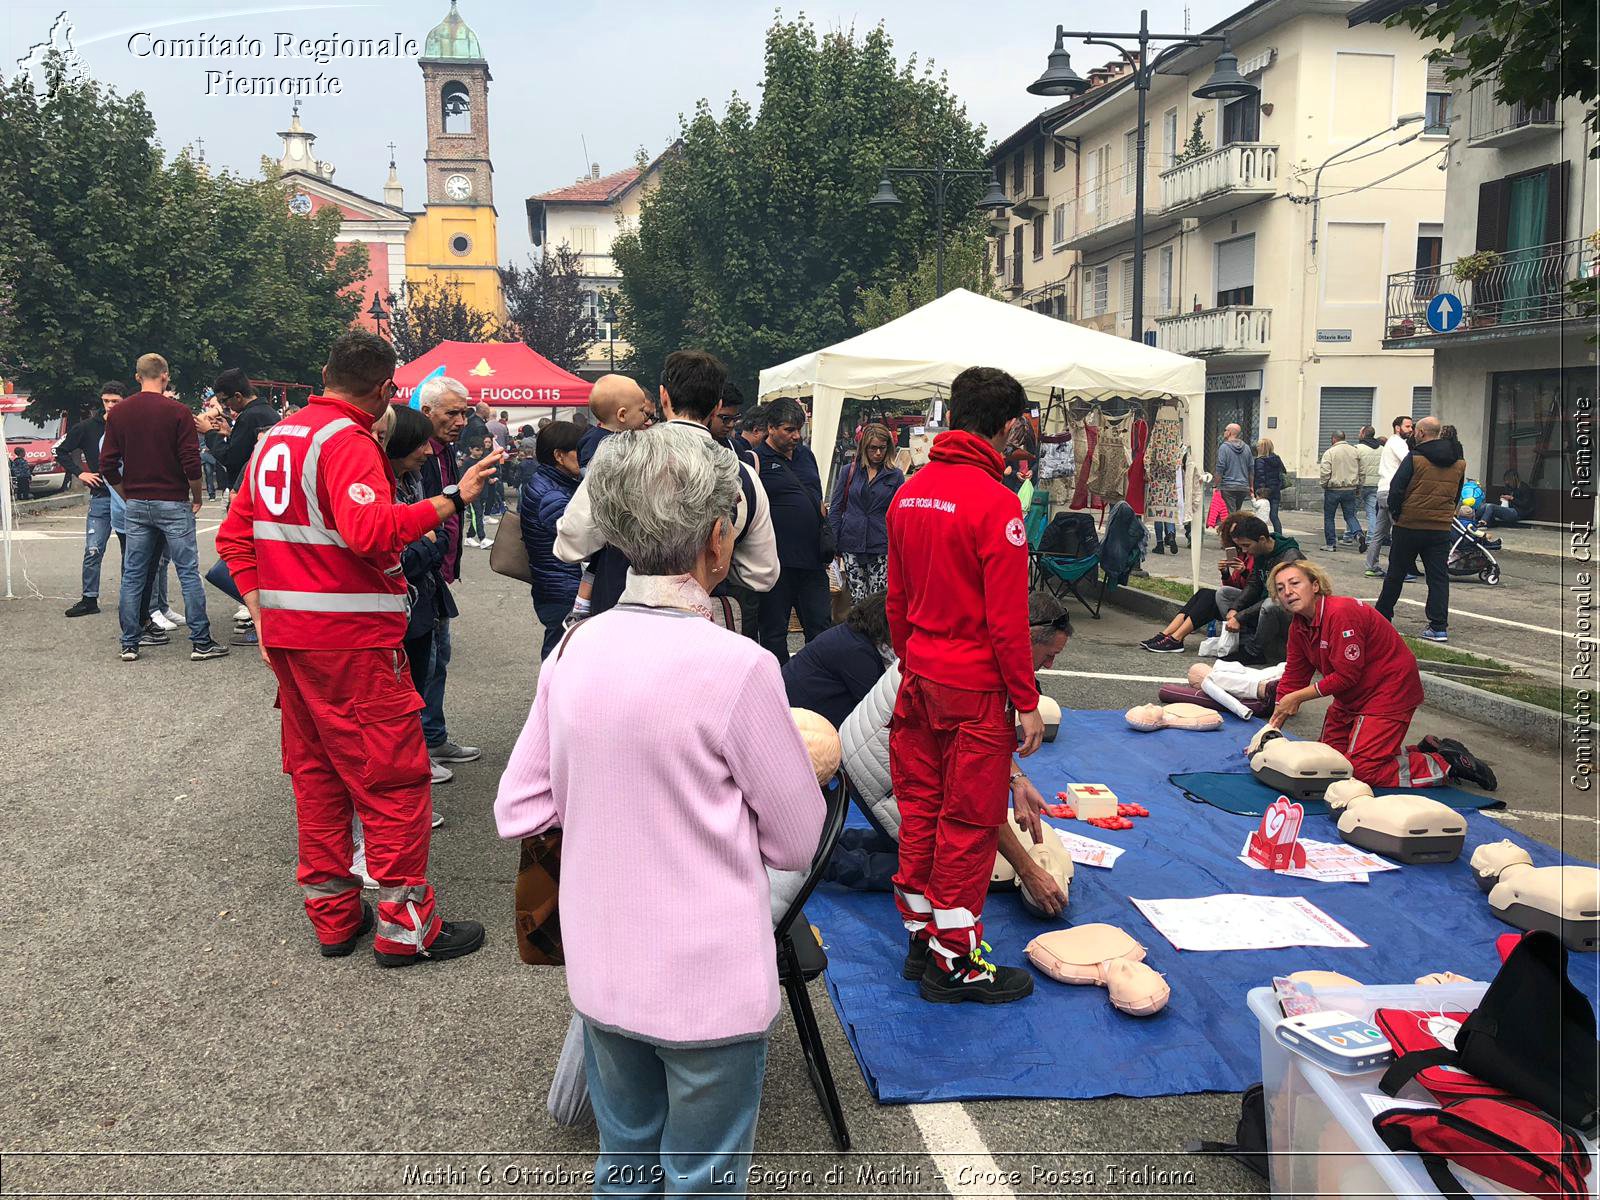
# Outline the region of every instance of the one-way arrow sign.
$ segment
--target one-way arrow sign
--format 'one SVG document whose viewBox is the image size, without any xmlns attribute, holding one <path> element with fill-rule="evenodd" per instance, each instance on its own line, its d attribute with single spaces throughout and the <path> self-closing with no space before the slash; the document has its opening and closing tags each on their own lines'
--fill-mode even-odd
<svg viewBox="0 0 1600 1200">
<path fill-rule="evenodd" d="M 1430 328 L 1439 333 L 1451 333 L 1461 324 L 1464 313 L 1464 306 L 1460 298 L 1452 293 L 1439 293 L 1427 305 L 1427 318 Z"/>
</svg>

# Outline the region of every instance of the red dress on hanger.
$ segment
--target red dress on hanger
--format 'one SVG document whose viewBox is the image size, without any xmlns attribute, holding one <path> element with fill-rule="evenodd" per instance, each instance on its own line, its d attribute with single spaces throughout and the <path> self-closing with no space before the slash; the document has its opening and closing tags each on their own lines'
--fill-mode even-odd
<svg viewBox="0 0 1600 1200">
<path fill-rule="evenodd" d="M 1094 459 L 1094 452 L 1099 430 L 1097 426 L 1084 423 L 1086 450 L 1082 461 L 1076 464 L 1075 485 L 1070 508 L 1076 510 L 1087 509 L 1091 505 L 1086 483 L 1090 477 L 1090 469 Z"/>
<path fill-rule="evenodd" d="M 1135 418 L 1131 434 L 1131 461 L 1128 474 L 1126 499 L 1138 515 L 1143 517 L 1145 513 L 1145 454 L 1148 440 L 1149 426 L 1143 418 Z"/>
</svg>

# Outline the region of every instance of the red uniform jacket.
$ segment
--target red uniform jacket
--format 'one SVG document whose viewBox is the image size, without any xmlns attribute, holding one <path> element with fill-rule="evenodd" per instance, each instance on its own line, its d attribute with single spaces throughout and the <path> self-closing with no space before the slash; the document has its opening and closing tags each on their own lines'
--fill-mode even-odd
<svg viewBox="0 0 1600 1200">
<path fill-rule="evenodd" d="M 1285 671 L 1277 691 L 1281 697 L 1308 685 L 1314 673 L 1322 673 L 1315 690 L 1347 710 L 1376 716 L 1409 714 L 1423 703 L 1424 694 L 1415 656 L 1388 620 L 1356 599 L 1345 597 L 1320 597 L 1312 622 L 1296 616 L 1291 622 Z"/>
<path fill-rule="evenodd" d="M 391 475 L 383 453 L 370 433 L 374 418 L 346 401 L 315 395 L 303 410 L 268 429 L 257 445 L 215 541 L 241 593 L 258 592 L 263 616 L 259 633 L 264 646 L 286 649 L 396 648 L 404 640 L 408 613 L 407 585 L 399 565 L 402 548 L 440 523 L 432 501 L 395 505 Z"/>
<path fill-rule="evenodd" d="M 975 691 L 1004 692 L 1019 712 L 1033 711 L 1040 700 L 1033 667 L 1028 611 L 1028 555 L 1026 535 L 1017 496 L 1002 484 L 1004 464 L 1000 454 L 984 439 L 965 431 L 948 431 L 935 438 L 928 463 L 897 491 L 888 513 L 887 612 L 894 649 L 908 671 L 945 686 Z"/>
</svg>

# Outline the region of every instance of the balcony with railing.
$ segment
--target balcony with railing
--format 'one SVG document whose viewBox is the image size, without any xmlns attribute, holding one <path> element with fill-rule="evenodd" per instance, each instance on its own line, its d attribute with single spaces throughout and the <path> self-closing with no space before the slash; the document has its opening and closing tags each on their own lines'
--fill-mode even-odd
<svg viewBox="0 0 1600 1200">
<path fill-rule="evenodd" d="M 1276 189 L 1278 176 L 1278 146 L 1258 143 L 1234 143 L 1171 167 L 1160 175 L 1162 209 L 1186 217 L 1204 217 L 1236 203 L 1236 196 L 1252 194 L 1270 194 Z"/>
<path fill-rule="evenodd" d="M 1592 238 L 1582 238 L 1496 254 L 1487 262 L 1479 256 L 1469 279 L 1456 278 L 1457 263 L 1443 263 L 1439 267 L 1391 274 L 1388 279 L 1384 344 L 1386 348 L 1432 348 L 1447 344 L 1537 335 L 1583 317 L 1578 300 L 1569 291 L 1570 282 L 1596 275 L 1597 248 Z M 1457 296 L 1465 311 L 1457 328 L 1449 334 L 1435 334 L 1428 322 L 1429 303 L 1442 292 Z"/>
<path fill-rule="evenodd" d="M 1076 196 L 1066 198 L 1066 238 L 1061 244 L 1063 248 L 1084 252 L 1098 251 L 1131 239 L 1133 234 L 1135 189 L 1132 170 L 1125 165 L 1108 172 L 1100 178 L 1085 180 Z M 1155 156 L 1151 155 L 1147 165 L 1145 228 L 1147 236 L 1177 223 L 1178 217 L 1165 215 L 1155 204 L 1158 179 L 1154 172 Z"/>
<path fill-rule="evenodd" d="M 1227 306 L 1156 319 L 1156 348 L 1195 357 L 1212 358 L 1229 357 L 1246 358 L 1266 356 L 1270 352 L 1272 309 L 1252 306 Z"/>
<path fill-rule="evenodd" d="M 1553 98 L 1534 105 L 1519 103 L 1509 105 L 1495 98 L 1493 82 L 1485 82 L 1471 89 L 1469 103 L 1468 145 L 1476 147 L 1495 147 L 1513 144 L 1524 139 L 1559 130 L 1559 111 Z"/>
</svg>

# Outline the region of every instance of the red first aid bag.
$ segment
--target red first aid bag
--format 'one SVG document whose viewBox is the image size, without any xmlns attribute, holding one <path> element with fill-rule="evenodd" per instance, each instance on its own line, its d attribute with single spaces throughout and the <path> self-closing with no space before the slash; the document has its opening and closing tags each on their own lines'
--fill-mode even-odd
<svg viewBox="0 0 1600 1200">
<path fill-rule="evenodd" d="M 1375 1131 L 1391 1150 L 1417 1152 L 1433 1184 L 1450 1200 L 1471 1200 L 1469 1194 L 1450 1169 L 1451 1162 L 1492 1181 L 1532 1195 L 1587 1200 L 1590 1194 L 1585 1181 L 1591 1163 L 1579 1134 L 1545 1114 L 1498 1099 L 1474 1098 L 1455 1101 L 1437 1110 L 1397 1109 L 1379 1113 L 1372 1119 Z"/>
<path fill-rule="evenodd" d="M 1395 1061 L 1386 1071 L 1380 1082 L 1380 1088 L 1386 1095 L 1397 1095 L 1403 1085 L 1413 1079 L 1441 1102 L 1476 1097 L 1508 1098 L 1509 1093 L 1485 1082 L 1461 1069 L 1457 1064 L 1455 1037 L 1469 1013 L 1457 1011 L 1420 1011 L 1400 1009 L 1377 1009 L 1374 1020 L 1394 1049 Z"/>
</svg>

